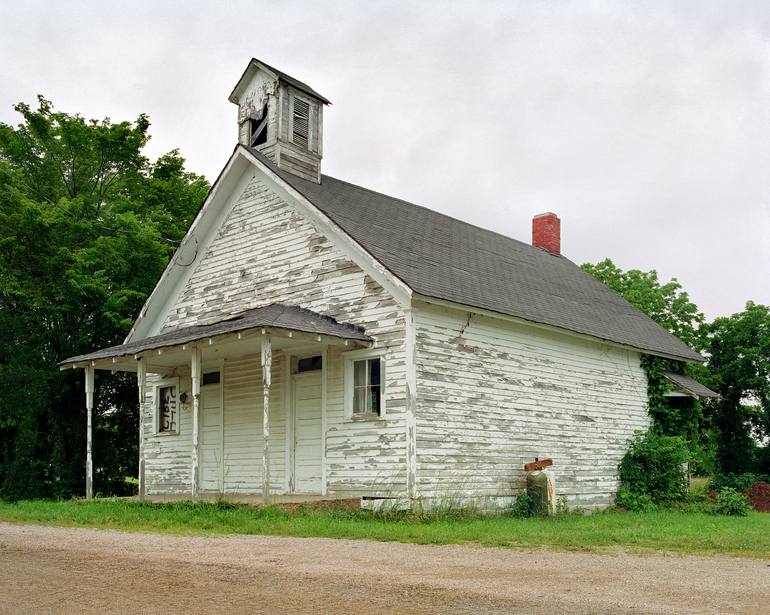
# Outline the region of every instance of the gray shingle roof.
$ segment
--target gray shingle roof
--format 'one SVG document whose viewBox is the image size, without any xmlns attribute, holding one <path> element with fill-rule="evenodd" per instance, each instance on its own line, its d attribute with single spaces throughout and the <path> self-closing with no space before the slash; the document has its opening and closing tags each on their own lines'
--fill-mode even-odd
<svg viewBox="0 0 770 615">
<path fill-rule="evenodd" d="M 260 65 L 271 72 L 281 80 L 285 82 L 299 90 L 303 91 L 313 96 L 328 105 L 332 103 L 325 97 L 303 82 L 287 74 L 280 70 L 275 68 L 260 60 L 253 57 L 249 64 L 239 80 L 233 91 L 230 95 L 231 102 L 235 102 L 232 97 L 238 89 L 249 70 L 253 64 Z"/>
<path fill-rule="evenodd" d="M 569 330 L 661 355 L 689 361 L 703 361 L 702 357 L 623 298 L 563 256 L 558 257 L 506 236 L 458 220 L 432 210 L 324 175 L 319 185 L 281 170 L 259 152 L 249 150 L 262 162 L 322 211 L 389 270 L 417 293 Z"/>
<path fill-rule="evenodd" d="M 213 336 L 256 328 L 268 327 L 367 342 L 371 341 L 362 328 L 351 324 L 340 323 L 330 317 L 296 306 L 276 304 L 266 306 L 245 311 L 212 323 L 179 328 L 159 335 L 95 351 L 90 353 L 69 358 L 58 365 L 62 365 L 107 358 L 127 356 L 150 350 L 193 342 Z"/>
<path fill-rule="evenodd" d="M 718 398 L 719 394 L 713 391 L 690 376 L 669 371 L 663 371 L 662 374 L 673 384 L 684 392 L 696 397 L 711 398 Z"/>
</svg>

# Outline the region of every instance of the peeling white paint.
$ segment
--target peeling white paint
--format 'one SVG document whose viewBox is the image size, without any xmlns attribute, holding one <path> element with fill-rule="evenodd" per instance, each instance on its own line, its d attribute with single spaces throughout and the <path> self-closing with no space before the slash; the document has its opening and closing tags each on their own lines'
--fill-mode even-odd
<svg viewBox="0 0 770 615">
<path fill-rule="evenodd" d="M 435 500 L 458 497 L 510 498 L 525 487 L 523 464 L 536 458 L 553 457 L 557 491 L 567 496 L 571 504 L 591 508 L 609 504 L 617 488 L 617 466 L 635 430 L 643 430 L 648 426 L 646 380 L 636 352 L 476 314 L 469 324 L 467 312 L 418 302 L 415 309 L 417 355 L 417 473 L 420 496 Z"/>
</svg>

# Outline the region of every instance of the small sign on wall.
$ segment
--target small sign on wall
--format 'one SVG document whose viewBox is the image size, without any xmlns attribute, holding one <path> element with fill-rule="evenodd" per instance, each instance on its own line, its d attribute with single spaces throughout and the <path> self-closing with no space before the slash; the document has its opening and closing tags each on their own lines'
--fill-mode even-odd
<svg viewBox="0 0 770 615">
<path fill-rule="evenodd" d="M 178 411 L 177 388 L 175 385 L 159 387 L 158 392 L 158 407 L 159 413 L 158 432 L 174 432 L 178 431 Z"/>
</svg>

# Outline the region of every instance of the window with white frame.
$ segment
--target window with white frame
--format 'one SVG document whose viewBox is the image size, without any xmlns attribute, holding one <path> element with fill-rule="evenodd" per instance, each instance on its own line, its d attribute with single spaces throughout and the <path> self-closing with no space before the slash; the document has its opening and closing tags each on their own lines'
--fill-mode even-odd
<svg viewBox="0 0 770 615">
<path fill-rule="evenodd" d="M 355 352 L 349 354 L 346 358 L 345 383 L 346 413 L 350 418 L 371 417 L 382 417 L 384 413 L 384 362 L 381 354 L 360 354 Z"/>
<path fill-rule="evenodd" d="M 157 428 L 158 433 L 174 434 L 179 432 L 179 401 L 178 382 L 165 382 L 156 386 L 156 406 Z"/>
</svg>

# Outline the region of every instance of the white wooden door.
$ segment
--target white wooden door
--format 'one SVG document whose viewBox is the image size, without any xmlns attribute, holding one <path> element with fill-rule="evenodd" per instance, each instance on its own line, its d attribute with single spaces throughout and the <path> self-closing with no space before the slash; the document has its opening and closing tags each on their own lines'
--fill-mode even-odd
<svg viewBox="0 0 770 615">
<path fill-rule="evenodd" d="M 222 491 L 221 478 L 222 458 L 222 424 L 221 383 L 201 386 L 200 460 L 200 490 Z"/>
<path fill-rule="evenodd" d="M 294 493 L 312 493 L 316 494 L 321 493 L 322 458 L 321 408 L 322 394 L 322 372 L 318 370 L 292 375 L 292 391 L 294 425 L 293 434 Z"/>
</svg>

